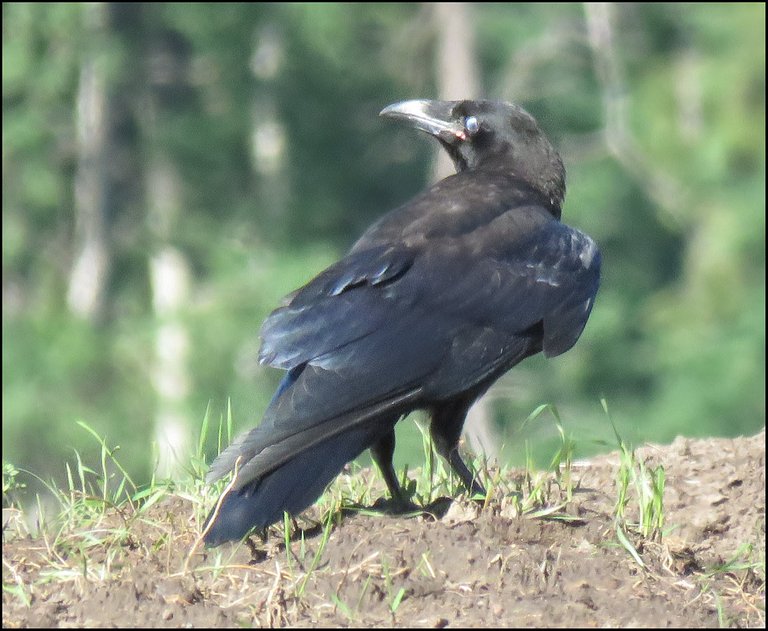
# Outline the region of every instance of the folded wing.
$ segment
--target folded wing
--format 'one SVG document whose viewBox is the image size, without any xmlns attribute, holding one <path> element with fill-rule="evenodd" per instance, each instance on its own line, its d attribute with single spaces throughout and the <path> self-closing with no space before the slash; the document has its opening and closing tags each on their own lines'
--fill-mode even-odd
<svg viewBox="0 0 768 631">
<path fill-rule="evenodd" d="M 239 459 L 238 487 L 274 470 L 292 457 L 333 436 L 386 419 L 392 426 L 399 416 L 427 400 L 446 399 L 493 378 L 530 354 L 543 350 L 548 357 L 561 354 L 573 346 L 586 324 L 599 283 L 600 255 L 592 239 L 555 220 L 542 222 L 517 241 L 505 242 L 503 222 L 481 227 L 495 232 L 479 236 L 484 248 L 475 248 L 470 234 L 429 243 L 429 248 L 400 245 L 357 250 L 326 270 L 292 296 L 289 303 L 273 312 L 262 326 L 261 362 L 289 370 L 259 426 L 242 436 L 223 452 L 211 468 L 208 479 L 216 479 L 231 470 Z"/>
</svg>

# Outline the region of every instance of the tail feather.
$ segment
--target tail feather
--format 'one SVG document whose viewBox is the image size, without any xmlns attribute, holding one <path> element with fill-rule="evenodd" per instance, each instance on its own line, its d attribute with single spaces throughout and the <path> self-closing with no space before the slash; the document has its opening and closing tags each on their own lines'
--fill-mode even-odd
<svg viewBox="0 0 768 631">
<path fill-rule="evenodd" d="M 355 428 L 384 427 L 385 431 L 404 413 L 415 398 L 420 394 L 420 390 L 413 390 L 366 407 L 337 415 L 290 434 L 278 435 L 276 429 L 266 422 L 242 435 L 215 460 L 206 478 L 209 482 L 219 478 L 235 468 L 240 461 L 239 475 L 234 488 L 239 490 L 249 485 L 253 479 L 261 479 L 272 471 L 283 466 L 303 451 L 310 452 L 335 436 L 348 436 Z M 376 434 L 383 434 L 380 428 Z"/>
<path fill-rule="evenodd" d="M 204 537 L 206 545 L 215 546 L 230 540 L 239 540 L 254 528 L 262 529 L 282 519 L 283 511 L 296 515 L 307 508 L 319 497 L 330 482 L 343 468 L 345 464 L 358 456 L 395 425 L 396 418 L 389 423 L 377 422 L 374 427 L 358 427 L 331 438 L 299 454 L 264 476 L 250 482 L 238 489 L 233 489 L 222 500 L 215 520 L 211 523 L 215 511 L 215 507 L 208 516 L 204 527 L 207 531 Z"/>
</svg>

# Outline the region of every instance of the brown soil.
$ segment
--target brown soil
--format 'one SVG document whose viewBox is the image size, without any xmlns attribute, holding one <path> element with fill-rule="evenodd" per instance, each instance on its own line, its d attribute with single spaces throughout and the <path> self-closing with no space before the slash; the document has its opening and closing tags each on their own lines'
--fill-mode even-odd
<svg viewBox="0 0 768 631">
<path fill-rule="evenodd" d="M 631 536 L 646 566 L 642 568 L 617 541 L 612 514 L 618 458 L 615 453 L 573 466 L 578 489 L 566 511 L 576 519 L 569 522 L 513 516 L 507 498 L 481 507 L 463 498 L 453 503 L 441 519 L 363 514 L 339 516 L 316 566 L 311 564 L 323 542 L 322 526 L 304 532 L 304 542 L 294 540 L 290 556 L 278 536 L 252 545 L 226 545 L 212 551 L 194 547 L 203 510 L 192 500 L 170 495 L 137 516 L 115 511 L 85 533 L 35 539 L 13 535 L 13 510 L 4 514 L 3 571 L 3 626 L 130 626 L 208 627 L 233 626 L 581 626 L 764 626 L 765 604 L 765 431 L 752 438 L 699 440 L 677 439 L 671 446 L 648 446 L 637 452 L 651 464 L 663 463 L 666 471 L 665 534 L 660 542 Z M 105 545 L 105 528 L 121 529 L 118 545 Z"/>
</svg>

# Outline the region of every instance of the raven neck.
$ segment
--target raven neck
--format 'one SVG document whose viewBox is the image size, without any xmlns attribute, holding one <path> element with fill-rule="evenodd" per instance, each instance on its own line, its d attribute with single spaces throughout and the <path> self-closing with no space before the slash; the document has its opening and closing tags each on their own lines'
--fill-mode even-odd
<svg viewBox="0 0 768 631">
<path fill-rule="evenodd" d="M 547 186 L 541 179 L 534 180 L 519 172 L 507 162 L 501 164 L 497 163 L 483 164 L 462 173 L 486 174 L 493 179 L 504 178 L 509 181 L 509 186 L 518 188 L 522 186 L 528 188 L 533 196 L 538 199 L 539 204 L 549 212 L 555 219 L 560 220 L 562 212 L 561 205 L 564 195 L 564 184 L 560 187 Z"/>
</svg>

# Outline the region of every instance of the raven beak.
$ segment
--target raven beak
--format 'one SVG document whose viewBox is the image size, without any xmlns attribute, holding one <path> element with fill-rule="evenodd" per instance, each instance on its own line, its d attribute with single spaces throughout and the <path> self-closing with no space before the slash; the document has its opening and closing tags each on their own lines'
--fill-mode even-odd
<svg viewBox="0 0 768 631">
<path fill-rule="evenodd" d="M 465 140 L 466 136 L 463 121 L 456 121 L 453 117 L 453 109 L 457 102 L 453 101 L 421 100 L 410 100 L 396 103 L 388 106 L 380 112 L 380 116 L 406 120 L 416 128 L 449 143 Z"/>
</svg>

